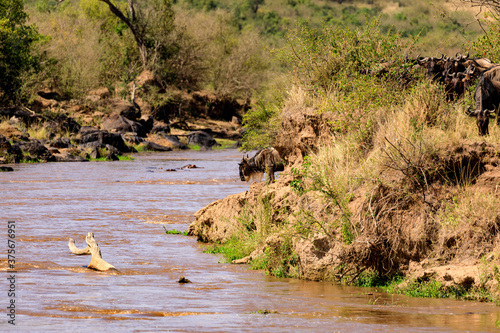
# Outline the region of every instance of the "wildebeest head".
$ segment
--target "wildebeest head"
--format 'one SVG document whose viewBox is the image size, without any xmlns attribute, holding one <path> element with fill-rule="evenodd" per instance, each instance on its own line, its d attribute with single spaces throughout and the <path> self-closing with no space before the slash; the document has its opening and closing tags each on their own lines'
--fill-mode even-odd
<svg viewBox="0 0 500 333">
<path fill-rule="evenodd" d="M 476 115 L 477 122 L 476 120 L 479 133 L 480 136 L 489 135 L 489 128 L 488 130 L 489 124 L 489 118 L 493 116 L 495 114 L 495 110 L 481 110 L 474 112 L 475 117 Z"/>
<path fill-rule="evenodd" d="M 462 96 L 464 92 L 464 81 L 463 81 L 466 75 L 463 73 L 458 73 L 456 72 L 451 74 L 447 73 L 445 80 L 447 95 L 448 100 L 453 100 Z"/>
<path fill-rule="evenodd" d="M 238 165 L 239 165 L 239 174 L 241 181 L 246 181 L 245 173 L 246 174 L 248 175 L 248 158 L 243 157 L 241 161 Z"/>
<path fill-rule="evenodd" d="M 438 78 L 442 78 L 443 75 L 444 65 L 445 64 L 444 55 L 442 55 L 441 58 L 433 57 L 423 57 L 417 56 L 417 61 L 419 65 L 427 69 L 427 72 L 429 76 Z"/>
<path fill-rule="evenodd" d="M 478 129 L 478 134 L 481 136 L 489 134 L 488 125 L 489 127 L 489 118 L 495 115 L 495 111 L 500 101 L 500 95 L 496 89 L 494 84 L 488 77 L 483 74 L 479 81 L 474 94 L 475 108 L 473 112 L 467 112 L 472 116 L 476 117 L 476 122 Z"/>
<path fill-rule="evenodd" d="M 475 82 L 479 76 L 480 75 L 480 71 L 476 66 L 472 65 L 471 65 L 465 70 L 464 75 L 462 81 L 464 85 L 464 92 L 470 88 Z"/>
</svg>

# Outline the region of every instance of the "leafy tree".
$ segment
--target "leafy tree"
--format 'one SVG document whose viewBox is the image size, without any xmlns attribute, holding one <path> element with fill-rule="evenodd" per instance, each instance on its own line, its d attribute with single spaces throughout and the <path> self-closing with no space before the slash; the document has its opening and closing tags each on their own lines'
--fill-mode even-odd
<svg viewBox="0 0 500 333">
<path fill-rule="evenodd" d="M 144 69 L 152 69 L 162 60 L 169 56 L 168 52 L 170 48 L 168 36 L 174 29 L 174 21 L 173 0 L 154 0 L 148 1 L 144 0 L 136 2 L 136 0 L 127 0 L 126 6 L 124 1 L 98 0 L 106 4 L 112 14 L 128 27 L 134 37 Z"/>
<path fill-rule="evenodd" d="M 165 56 L 165 52 L 168 48 L 168 41 L 165 37 L 173 30 L 174 24 L 174 13 L 171 0 L 151 0 L 150 5 L 139 6 L 136 10 L 135 0 L 128 0 L 128 12 L 125 13 L 110 0 L 100 0 L 108 5 L 110 11 L 124 23 L 131 31 L 136 41 L 144 68 L 150 68 L 154 65 L 156 60 Z"/>
<path fill-rule="evenodd" d="M 36 27 L 25 25 L 28 17 L 24 10 L 22 0 L 0 0 L 0 101 L 4 103 L 16 101 L 20 97 L 19 92 L 22 85 L 22 76 L 28 71 L 36 66 L 38 60 L 31 54 L 33 44 L 39 37 Z"/>
</svg>

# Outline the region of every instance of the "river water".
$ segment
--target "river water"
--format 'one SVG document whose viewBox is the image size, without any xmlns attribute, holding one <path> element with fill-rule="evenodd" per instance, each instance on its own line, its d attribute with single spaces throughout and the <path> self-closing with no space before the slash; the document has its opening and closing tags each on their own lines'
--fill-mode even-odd
<svg viewBox="0 0 500 333">
<path fill-rule="evenodd" d="M 133 161 L 29 164 L 14 165 L 15 172 L 0 173 L 0 260 L 3 278 L 0 286 L 0 322 L 0 331 L 47 332 L 82 332 L 103 331 L 138 332 L 164 331 L 199 332 L 373 332 L 416 332 L 493 331 L 500 322 L 500 308 L 492 304 L 446 300 L 408 298 L 400 295 L 388 295 L 372 289 L 339 286 L 332 283 L 273 278 L 244 266 L 218 263 L 220 257 L 204 253 L 202 244 L 197 243 L 196 238 L 179 235 L 166 235 L 163 228 L 185 231 L 194 219 L 193 214 L 208 203 L 248 189 L 248 184 L 239 181 L 237 166 L 242 154 L 235 150 L 218 150 L 138 154 Z M 91 257 L 72 255 L 67 245 L 69 236 L 74 238 L 79 249 L 85 247 L 85 234 L 93 232 L 102 252 L 103 258 L 119 270 L 119 275 L 85 269 Z M 9 272 L 7 266 L 7 243 L 8 221 L 15 221 L 15 273 Z M 15 327 L 8 323 L 7 308 L 12 298 L 15 302 Z M 10 275 L 15 275 L 15 297 L 8 297 Z M 201 168 L 168 172 L 164 169 L 178 168 L 192 163 Z M 177 282 L 182 275 L 193 283 L 181 284 Z"/>
</svg>

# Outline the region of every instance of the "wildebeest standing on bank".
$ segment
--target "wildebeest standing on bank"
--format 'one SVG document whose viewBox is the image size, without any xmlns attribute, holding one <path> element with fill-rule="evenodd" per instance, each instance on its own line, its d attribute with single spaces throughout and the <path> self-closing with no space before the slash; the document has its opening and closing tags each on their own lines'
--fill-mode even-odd
<svg viewBox="0 0 500 333">
<path fill-rule="evenodd" d="M 489 117 L 495 116 L 498 111 L 498 108 L 500 104 L 500 66 L 496 66 L 484 72 L 480 78 L 474 94 L 475 108 L 469 115 L 477 117 L 477 124 L 479 132 L 479 135 L 488 135 L 488 131 Z"/>
<path fill-rule="evenodd" d="M 243 157 L 241 162 L 239 164 L 239 172 L 241 181 L 260 180 L 262 177 L 263 173 L 268 174 L 267 180 L 268 184 L 274 182 L 274 172 L 280 171 L 284 171 L 284 164 L 278 152 L 273 147 L 268 147 L 260 150 L 251 158 Z"/>
</svg>

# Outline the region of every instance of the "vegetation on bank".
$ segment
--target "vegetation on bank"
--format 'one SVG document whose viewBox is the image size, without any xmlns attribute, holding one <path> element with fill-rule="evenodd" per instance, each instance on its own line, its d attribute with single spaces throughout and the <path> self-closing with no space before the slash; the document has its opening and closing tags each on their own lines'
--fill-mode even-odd
<svg viewBox="0 0 500 333">
<path fill-rule="evenodd" d="M 500 203 L 494 189 L 477 187 L 476 182 L 482 174 L 496 165 L 500 128 L 494 125 L 488 137 L 479 137 L 474 119 L 466 114 L 467 107 L 473 103 L 472 94 L 474 87 L 461 99 L 448 102 L 443 85 L 432 81 L 405 59 L 405 55 L 415 50 L 418 42 L 404 38 L 395 31 L 383 31 L 379 19 L 374 19 L 358 30 L 326 26 L 319 31 L 303 24 L 289 31 L 285 39 L 290 43 L 276 52 L 293 70 L 293 87 L 267 104 L 262 104 L 245 114 L 244 122 L 248 128 L 244 147 L 271 145 L 278 148 L 286 158 L 296 148 L 288 121 L 313 113 L 326 123 L 329 139 L 314 144 L 300 165 L 295 159 L 288 184 L 300 209 L 292 214 L 286 211 L 287 203 L 271 205 L 272 195 L 264 191 L 254 205 L 245 207 L 237 219 L 235 230 L 227 241 L 213 246 L 209 251 L 223 253 L 229 262 L 249 255 L 252 267 L 265 269 L 270 275 L 303 278 L 298 250 L 301 240 L 312 242 L 312 250 L 327 254 L 335 248 L 337 261 L 329 273 L 323 273 L 322 278 L 363 286 L 385 286 L 387 291 L 422 297 L 450 297 L 480 300 L 498 300 L 500 275 L 498 267 L 499 248 L 495 240 L 499 231 L 497 207 Z M 424 260 L 432 267 L 469 260 L 482 261 L 479 281 L 450 285 L 427 276 L 415 279 L 401 278 L 411 261 L 418 262 Z M 495 21 L 486 35 L 470 45 L 471 53 L 489 56 L 498 63 L 497 25 Z M 380 59 L 392 61 L 388 71 L 381 72 Z M 314 199 L 322 203 L 321 211 L 310 208 Z M 316 240 L 329 243 L 326 247 L 314 245 Z"/>
<path fill-rule="evenodd" d="M 116 7 L 136 30 L 138 35 L 134 34 L 124 21 L 112 13 L 106 1 L 92 0 L 78 0 L 50 1 L 26 0 L 24 9 L 22 0 L 2 0 L 5 9 L 11 6 L 17 10 L 0 13 L 0 18 L 6 19 L 1 53 L 7 57 L 10 70 L 4 73 L 1 81 L 14 83 L 1 87 L 3 103 L 18 101 L 29 105 L 41 89 L 57 90 L 64 98 L 82 99 L 93 89 L 107 87 L 118 96 L 129 97 L 125 87 L 146 68 L 152 70 L 160 78 L 161 88 L 141 96 L 158 109 L 171 98 L 161 90 L 171 87 L 194 90 L 209 89 L 220 95 L 235 98 L 260 97 L 267 103 L 270 97 L 267 91 L 287 81 L 282 78 L 290 68 L 275 61 L 268 50 L 285 45 L 287 31 L 300 23 L 317 30 L 325 24 L 331 27 L 361 28 L 368 21 L 380 17 L 380 27 L 383 33 L 396 29 L 403 38 L 419 37 L 419 52 L 429 54 L 454 53 L 465 48 L 484 33 L 474 17 L 477 11 L 465 6 L 454 7 L 445 2 L 430 4 L 426 1 L 357 1 L 337 2 L 317 0 L 282 1 L 270 0 L 207 1 L 203 0 L 157 0 L 150 2 L 134 2 L 134 17 L 128 12 L 127 1 L 118 1 Z M 139 46 L 137 36 L 143 42 Z"/>
</svg>

